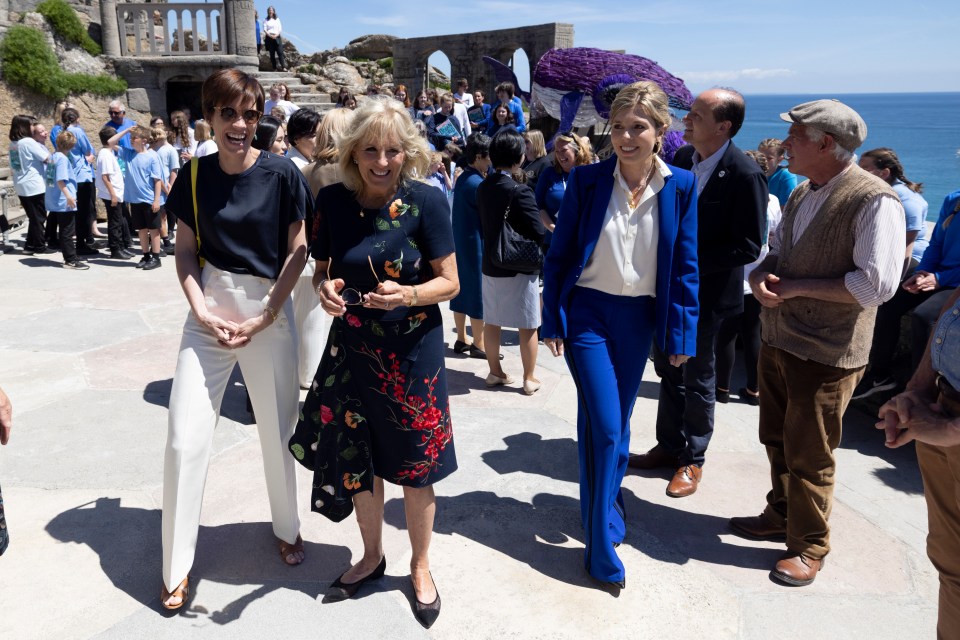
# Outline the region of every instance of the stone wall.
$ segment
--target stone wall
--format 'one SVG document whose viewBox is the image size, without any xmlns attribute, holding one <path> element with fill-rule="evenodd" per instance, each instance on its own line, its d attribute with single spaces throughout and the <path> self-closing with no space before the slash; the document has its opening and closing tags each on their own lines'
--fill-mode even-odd
<svg viewBox="0 0 960 640">
<path fill-rule="evenodd" d="M 451 62 L 451 78 L 453 82 L 462 77 L 467 79 L 472 89 L 481 89 L 490 97 L 496 82 L 488 66 L 481 60 L 484 55 L 493 57 L 505 63 L 511 59 L 515 51 L 522 48 L 527 55 L 532 68 L 546 51 L 552 48 L 568 48 L 574 45 L 574 28 L 572 24 L 551 23 L 542 25 L 460 34 L 413 38 L 394 41 L 393 49 L 393 73 L 395 82 L 405 84 L 412 94 L 423 88 L 422 72 L 430 55 L 441 50 Z"/>
</svg>

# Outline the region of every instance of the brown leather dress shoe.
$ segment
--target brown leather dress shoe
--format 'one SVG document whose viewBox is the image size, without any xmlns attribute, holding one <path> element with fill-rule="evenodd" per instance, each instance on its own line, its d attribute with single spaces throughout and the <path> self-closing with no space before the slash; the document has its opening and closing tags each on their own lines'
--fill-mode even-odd
<svg viewBox="0 0 960 640">
<path fill-rule="evenodd" d="M 770 575 L 776 580 L 795 586 L 805 586 L 812 583 L 825 563 L 825 559 L 815 559 L 800 553 L 787 551 L 776 564 Z"/>
<path fill-rule="evenodd" d="M 647 470 L 661 468 L 667 468 L 676 469 L 679 465 L 679 460 L 678 456 L 671 454 L 658 444 L 645 453 L 641 454 L 630 454 L 628 461 L 628 467 L 636 469 Z"/>
<path fill-rule="evenodd" d="M 693 464 L 680 467 L 676 472 L 667 487 L 666 492 L 668 496 L 677 498 L 688 496 L 696 492 L 702 476 L 702 467 Z"/>
<path fill-rule="evenodd" d="M 737 535 L 746 538 L 754 540 L 785 541 L 786 537 L 786 527 L 782 525 L 778 525 L 774 523 L 763 513 L 758 516 L 750 517 L 733 517 L 728 522 L 730 530 Z"/>
</svg>

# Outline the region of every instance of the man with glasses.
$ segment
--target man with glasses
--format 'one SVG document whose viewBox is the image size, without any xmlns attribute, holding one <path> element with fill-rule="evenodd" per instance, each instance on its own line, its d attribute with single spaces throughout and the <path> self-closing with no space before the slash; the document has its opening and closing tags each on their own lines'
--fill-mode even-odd
<svg viewBox="0 0 960 640">
<path fill-rule="evenodd" d="M 111 119 L 103 125 L 114 128 L 118 133 L 122 133 L 128 129 L 136 125 L 136 122 L 125 117 L 125 107 L 122 102 L 115 100 L 110 103 L 108 107 L 108 112 Z M 129 137 L 124 137 L 119 141 L 119 147 L 133 150 Z"/>
<path fill-rule="evenodd" d="M 743 267 L 758 258 L 763 241 L 768 193 L 766 178 L 758 165 L 733 144 L 732 139 L 741 127 L 745 114 L 745 104 L 742 96 L 734 90 L 717 88 L 699 94 L 684 119 L 684 139 L 690 144 L 677 151 L 673 164 L 694 173 L 697 180 L 699 291 L 700 315 L 697 326 L 696 355 L 679 367 L 671 366 L 666 354 L 655 345 L 653 349 L 655 368 L 661 380 L 656 430 L 657 445 L 645 454 L 631 455 L 629 467 L 644 469 L 666 467 L 676 470 L 665 492 L 672 497 L 687 497 L 697 491 L 707 450 L 714 428 L 715 394 L 715 350 L 717 333 L 723 320 L 743 312 Z"/>
</svg>

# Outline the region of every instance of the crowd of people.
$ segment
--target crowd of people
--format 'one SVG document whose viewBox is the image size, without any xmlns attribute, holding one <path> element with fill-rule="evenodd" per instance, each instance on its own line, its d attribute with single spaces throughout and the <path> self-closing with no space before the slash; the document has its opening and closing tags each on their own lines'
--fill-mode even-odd
<svg viewBox="0 0 960 640">
<path fill-rule="evenodd" d="M 756 151 L 742 151 L 732 142 L 745 119 L 745 100 L 731 88 L 701 92 L 681 121 L 686 146 L 667 156 L 663 137 L 677 121 L 657 83 L 640 81 L 621 89 L 611 106 L 609 147 L 597 153 L 588 137 L 566 130 L 549 137 L 529 126 L 511 83 L 499 84 L 492 106 L 462 78 L 453 93 L 370 86 L 361 100 L 346 92 L 326 116 L 296 106 L 282 82 L 265 92 L 253 76 L 227 68 L 204 82 L 201 121 L 181 109 L 144 127 L 126 118 L 123 103 L 112 102 L 96 153 L 74 107 L 64 104 L 50 133 L 32 116 L 16 116 L 10 128 L 11 167 L 29 221 L 23 254 L 43 253 L 55 244 L 69 269 L 82 270 L 99 251 L 94 197 L 106 207 L 109 259 L 129 260 L 138 246 L 143 270 L 156 269 L 171 250 L 189 308 L 170 399 L 163 496 L 163 607 L 177 610 L 187 602 L 211 439 L 230 372 L 239 365 L 259 431 L 274 532 L 282 562 L 294 566 L 304 561 L 294 463 L 313 471 L 311 509 L 337 522 L 356 512 L 364 554 L 329 587 L 324 602 L 344 601 L 384 574 L 383 483 L 402 485 L 410 542 L 414 616 L 428 628 L 439 616 L 441 599 L 430 570 L 429 551 L 436 507 L 433 485 L 458 469 L 446 383 L 441 303 L 449 301 L 457 331 L 452 352 L 487 361 L 486 387 L 538 393 L 538 344 L 566 360 L 579 394 L 577 426 L 585 568 L 605 589 L 624 589 L 626 571 L 616 552 L 627 531 L 620 486 L 628 468 L 671 470 L 665 493 L 679 499 L 698 491 L 715 425 L 715 404 L 729 402 L 736 340 L 742 343 L 747 378 L 738 399 L 759 408 L 759 437 L 769 457 L 771 484 L 761 515 L 732 517 L 730 530 L 746 538 L 787 543 L 770 576 L 799 587 L 814 581 L 830 549 L 829 521 L 843 414 L 852 399 L 897 389 L 888 346 L 899 334 L 900 317 L 913 310 L 915 377 L 880 410 L 888 447 L 917 439 L 930 513 L 930 554 L 941 573 L 941 626 L 960 622 L 960 571 L 955 562 L 960 510 L 954 497 L 960 376 L 955 365 L 960 247 L 952 220 L 960 208 L 960 191 L 949 196 L 928 239 L 922 185 L 908 180 L 894 150 L 879 147 L 855 156 L 868 131 L 859 113 L 835 99 L 802 103 L 781 116 L 789 128 L 785 139 L 764 139 Z M 654 446 L 644 453 L 630 454 L 630 421 L 648 354 L 661 381 Z M 500 349 L 503 327 L 518 330 L 522 377 L 516 381 Z"/>
</svg>

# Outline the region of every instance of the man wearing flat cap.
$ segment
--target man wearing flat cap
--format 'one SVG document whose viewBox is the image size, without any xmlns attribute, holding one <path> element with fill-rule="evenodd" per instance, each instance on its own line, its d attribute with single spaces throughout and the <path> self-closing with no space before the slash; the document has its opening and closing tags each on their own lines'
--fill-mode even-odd
<svg viewBox="0 0 960 640">
<path fill-rule="evenodd" d="M 754 295 L 761 304 L 762 343 L 758 366 L 760 397 L 759 435 L 770 460 L 772 488 L 761 516 L 731 518 L 730 527 L 737 534 L 751 539 L 786 540 L 787 549 L 770 574 L 775 580 L 799 587 L 812 583 L 830 550 L 828 520 L 832 506 L 835 466 L 833 452 L 840 442 L 842 417 L 868 361 L 877 306 L 893 296 L 899 283 L 905 239 L 905 214 L 896 194 L 884 181 L 857 167 L 853 153 L 866 139 L 867 126 L 855 111 L 837 100 L 818 100 L 798 105 L 780 117 L 791 124 L 784 145 L 790 171 L 810 179 L 796 188 L 783 209 L 783 219 L 771 241 L 770 253 L 748 278 Z"/>
</svg>

